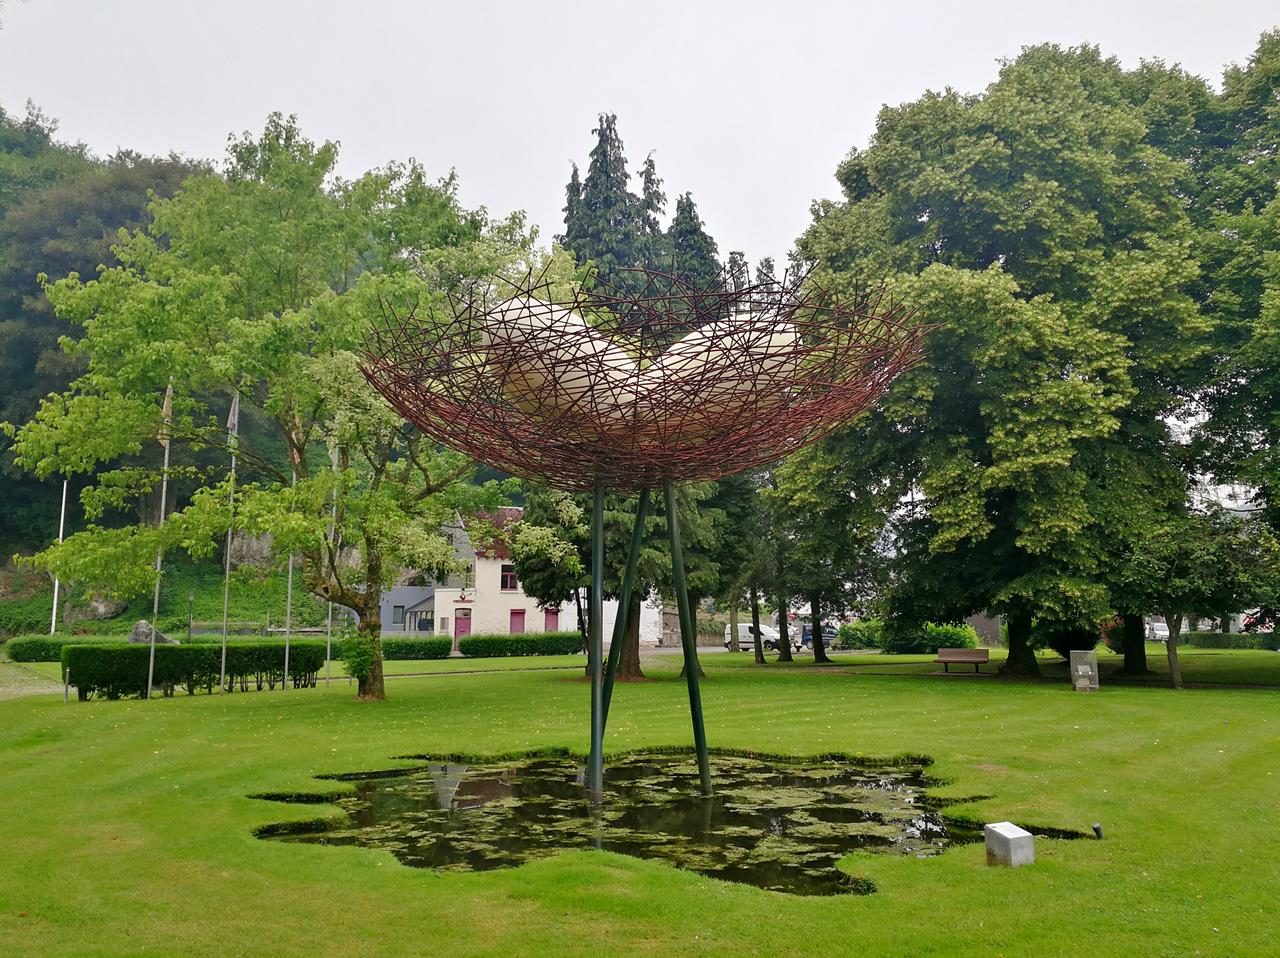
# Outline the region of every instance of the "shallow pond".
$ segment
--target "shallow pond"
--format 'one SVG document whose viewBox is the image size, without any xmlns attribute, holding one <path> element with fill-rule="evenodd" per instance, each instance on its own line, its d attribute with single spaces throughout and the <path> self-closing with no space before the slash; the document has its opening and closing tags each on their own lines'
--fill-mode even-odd
<svg viewBox="0 0 1280 958">
<path fill-rule="evenodd" d="M 538 757 L 488 764 L 429 764 L 401 773 L 338 776 L 356 782 L 355 794 L 335 800 L 349 820 L 311 831 L 268 826 L 260 834 L 284 840 L 388 849 L 405 865 L 446 870 L 482 870 L 514 866 L 564 850 L 598 848 L 643 858 L 655 858 L 711 876 L 793 894 L 816 895 L 870 891 L 871 887 L 836 868 L 837 860 L 857 849 L 904 855 L 933 856 L 954 842 L 980 839 L 978 832 L 946 823 L 924 794 L 926 779 L 922 765 L 857 765 L 842 761 L 795 763 L 714 754 L 712 768 L 716 794 L 708 799 L 699 794 L 697 764 L 690 755 L 634 754 L 609 761 L 603 803 L 594 804 L 583 782 L 583 766 L 575 759 Z"/>
</svg>

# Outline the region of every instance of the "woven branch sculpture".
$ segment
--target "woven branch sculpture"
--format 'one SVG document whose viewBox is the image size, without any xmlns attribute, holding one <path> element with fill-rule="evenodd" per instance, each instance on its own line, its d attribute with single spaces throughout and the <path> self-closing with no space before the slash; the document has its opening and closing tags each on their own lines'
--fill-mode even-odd
<svg viewBox="0 0 1280 958">
<path fill-rule="evenodd" d="M 546 285 L 531 279 L 502 296 L 454 302 L 447 318 L 404 316 L 377 333 L 365 375 L 400 413 L 438 441 L 504 471 L 562 489 L 585 490 L 599 483 L 623 492 L 658 487 L 664 481 L 712 480 L 777 460 L 822 437 L 875 403 L 893 379 L 915 361 L 925 328 L 907 323 L 900 311 L 872 295 L 853 306 L 811 286 L 772 282 L 713 292 L 688 289 L 672 275 L 641 270 L 643 288 L 633 293 L 604 287 L 559 300 Z"/>
<path fill-rule="evenodd" d="M 802 281 L 692 289 L 671 274 L 640 269 L 627 290 L 604 286 L 563 299 L 542 279 L 493 286 L 451 305 L 446 315 L 393 317 L 377 334 L 363 373 L 394 407 L 429 436 L 506 472 L 566 490 L 593 489 L 592 556 L 588 649 L 592 682 L 591 739 L 586 778 L 597 801 L 603 793 L 603 740 L 626 616 L 617 616 L 607 666 L 603 662 L 603 509 L 605 488 L 639 493 L 635 524 L 619 597 L 619 610 L 628 608 L 652 489 L 663 488 L 695 746 L 702 788 L 709 795 L 712 785 L 699 688 L 694 619 L 686 584 L 675 492 L 679 482 L 721 478 L 786 456 L 836 429 L 876 402 L 895 377 L 915 362 L 927 328 L 909 323 L 903 313 L 874 294 L 849 303 Z"/>
</svg>

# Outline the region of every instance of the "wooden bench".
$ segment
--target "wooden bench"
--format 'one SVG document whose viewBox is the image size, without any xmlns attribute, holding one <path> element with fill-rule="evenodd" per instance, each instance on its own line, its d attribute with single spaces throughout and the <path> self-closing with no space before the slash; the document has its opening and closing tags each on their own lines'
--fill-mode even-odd
<svg viewBox="0 0 1280 958">
<path fill-rule="evenodd" d="M 934 662 L 944 664 L 944 671 L 949 672 L 949 664 L 974 664 L 975 673 L 980 672 L 980 665 L 988 663 L 989 659 L 989 650 L 985 648 L 976 649 L 962 648 L 940 648 Z"/>
</svg>

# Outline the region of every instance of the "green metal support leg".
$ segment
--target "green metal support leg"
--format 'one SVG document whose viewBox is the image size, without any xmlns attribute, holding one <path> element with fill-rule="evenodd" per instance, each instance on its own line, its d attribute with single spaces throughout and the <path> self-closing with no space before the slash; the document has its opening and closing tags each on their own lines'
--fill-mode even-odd
<svg viewBox="0 0 1280 958">
<path fill-rule="evenodd" d="M 713 793 L 699 685 L 699 665 L 697 657 L 694 624 L 687 587 L 674 486 L 670 481 L 665 481 L 664 488 L 673 573 L 681 631 L 681 636 L 696 752 L 702 789 L 705 796 Z"/>
<path fill-rule="evenodd" d="M 603 692 L 603 711 L 602 724 L 606 729 L 617 668 L 626 635 L 630 605 L 640 550 L 642 546 L 650 500 L 649 490 L 645 489 L 640 492 L 629 552 L 619 595 L 618 614 L 616 618 L 605 672 Z"/>
<path fill-rule="evenodd" d="M 588 761 L 588 783 L 593 799 L 599 802 L 603 791 L 603 661 L 602 622 L 603 557 L 604 547 L 603 537 L 604 485 L 597 482 L 594 492 L 591 532 L 591 572 L 592 584 L 590 598 L 588 647 L 591 677 L 591 718 L 590 749 Z"/>
</svg>

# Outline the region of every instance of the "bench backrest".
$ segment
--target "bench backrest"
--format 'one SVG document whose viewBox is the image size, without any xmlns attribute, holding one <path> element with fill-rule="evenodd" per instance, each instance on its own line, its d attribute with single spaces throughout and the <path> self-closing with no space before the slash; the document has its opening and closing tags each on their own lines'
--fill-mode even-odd
<svg viewBox="0 0 1280 958">
<path fill-rule="evenodd" d="M 989 659 L 989 650 L 984 648 L 980 649 L 958 648 L 940 648 L 937 656 L 949 658 L 955 661 L 986 663 Z"/>
</svg>

